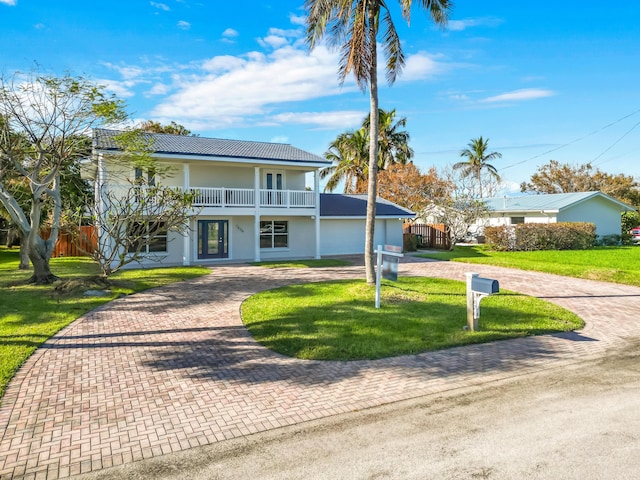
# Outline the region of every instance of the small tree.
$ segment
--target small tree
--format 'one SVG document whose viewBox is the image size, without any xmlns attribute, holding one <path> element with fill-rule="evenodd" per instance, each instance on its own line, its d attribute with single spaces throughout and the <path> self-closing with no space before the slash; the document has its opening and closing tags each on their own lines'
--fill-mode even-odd
<svg viewBox="0 0 640 480">
<path fill-rule="evenodd" d="M 153 137 L 136 130 L 120 133 L 113 138 L 122 153 L 111 156 L 110 161 L 115 164 L 125 164 L 128 168 L 146 172 L 148 181 L 142 176 L 134 179 L 122 178 L 118 187 L 104 185 L 97 178 L 96 201 L 91 215 L 87 218 L 86 212 L 78 209 L 75 223 L 92 225 L 97 236 L 97 248 L 89 253 L 100 266 L 102 276 L 106 278 L 130 263 L 146 260 L 161 262 L 165 254 L 156 252 L 158 245 L 169 241 L 168 232 L 175 232 L 183 236 L 187 233 L 189 216 L 195 214 L 192 207 L 195 194 L 176 188 L 164 186 L 155 178 L 169 175 L 173 168 L 161 166 L 153 156 Z M 80 242 L 80 244 L 91 244 L 91 242 Z M 103 161 L 96 158 L 96 163 Z"/>
<path fill-rule="evenodd" d="M 434 223 L 444 223 L 448 229 L 451 241 L 451 249 L 456 243 L 465 239 L 473 228 L 478 228 L 482 227 L 489 214 L 489 209 L 485 201 L 478 197 L 476 190 L 476 179 L 470 177 L 455 170 L 448 170 L 443 174 L 451 188 L 447 195 L 436 197 L 423 209 L 420 216 Z"/>
<path fill-rule="evenodd" d="M 30 282 L 38 284 L 52 283 L 57 277 L 50 271 L 49 262 L 58 237 L 63 206 L 61 191 L 61 173 L 66 166 L 78 161 L 83 155 L 84 136 L 94 127 L 124 120 L 125 116 L 122 103 L 113 97 L 106 95 L 100 87 L 82 77 L 63 76 L 55 77 L 33 73 L 29 75 L 0 76 L 0 116 L 3 120 L 0 124 L 0 163 L 14 172 L 15 176 L 0 176 L 0 202 L 19 229 L 34 270 Z M 30 194 L 28 213 L 21 205 L 8 183 L 12 178 L 25 183 Z M 52 206 L 48 216 L 50 232 L 48 239 L 41 238 L 41 229 L 45 220 L 44 207 L 49 201 Z"/>
</svg>

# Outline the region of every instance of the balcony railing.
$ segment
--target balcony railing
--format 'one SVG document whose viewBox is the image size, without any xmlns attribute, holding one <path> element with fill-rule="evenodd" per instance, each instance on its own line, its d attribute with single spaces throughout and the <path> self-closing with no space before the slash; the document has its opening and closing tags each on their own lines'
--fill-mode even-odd
<svg viewBox="0 0 640 480">
<path fill-rule="evenodd" d="M 237 207 L 254 208 L 256 204 L 255 193 L 254 189 L 229 188 L 189 187 L 189 191 L 195 194 L 193 205 L 197 207 Z M 314 191 L 280 190 L 271 190 L 261 189 L 259 193 L 260 207 L 271 208 L 315 208 L 315 195 Z M 113 193 L 124 195 L 130 190 L 132 186 L 111 184 L 109 188 Z M 139 186 L 135 188 L 141 190 L 146 186 Z M 175 188 L 182 190 L 182 187 L 170 187 Z"/>
<path fill-rule="evenodd" d="M 191 187 L 189 190 L 195 193 L 194 206 L 211 207 L 255 207 L 255 191 L 251 189 L 225 188 L 201 188 Z M 311 208 L 315 207 L 315 194 L 313 191 L 279 190 L 268 190 L 262 189 L 259 192 L 260 207 L 291 208 Z"/>
</svg>

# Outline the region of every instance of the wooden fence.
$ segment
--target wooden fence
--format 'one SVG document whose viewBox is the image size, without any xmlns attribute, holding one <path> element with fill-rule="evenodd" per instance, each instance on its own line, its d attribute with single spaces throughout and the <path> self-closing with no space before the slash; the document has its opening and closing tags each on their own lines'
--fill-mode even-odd
<svg viewBox="0 0 640 480">
<path fill-rule="evenodd" d="M 408 233 L 418 235 L 418 247 L 448 250 L 451 245 L 451 239 L 447 227 L 443 224 L 405 224 L 403 227 L 403 233 L 407 234 Z"/>
<path fill-rule="evenodd" d="M 97 239 L 94 226 L 82 226 L 77 237 L 69 233 L 60 231 L 57 242 L 52 255 L 53 258 L 67 256 L 89 256 L 97 247 Z M 44 230 L 41 234 L 44 239 L 48 238 L 49 232 Z"/>
</svg>

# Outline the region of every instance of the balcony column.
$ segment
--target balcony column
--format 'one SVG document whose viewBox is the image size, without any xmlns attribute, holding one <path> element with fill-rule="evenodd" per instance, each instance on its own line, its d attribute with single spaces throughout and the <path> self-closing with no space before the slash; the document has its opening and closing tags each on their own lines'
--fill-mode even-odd
<svg viewBox="0 0 640 480">
<path fill-rule="evenodd" d="M 193 229 L 192 228 L 192 222 L 190 217 L 187 221 L 188 222 L 187 229 L 183 238 L 183 265 L 186 266 L 190 265 L 191 261 L 190 249 Z M 190 183 L 190 165 L 187 163 L 183 163 L 183 190 L 185 193 L 189 193 Z"/>
<path fill-rule="evenodd" d="M 97 164 L 96 181 L 94 185 L 94 192 L 96 219 L 96 226 L 98 241 L 98 249 L 111 250 L 111 240 L 108 235 L 107 230 L 103 224 L 103 220 L 106 214 L 106 200 L 107 178 L 107 172 L 103 156 L 103 154 L 97 154 Z"/>
<path fill-rule="evenodd" d="M 314 222 L 315 232 L 315 259 L 321 259 L 320 246 L 320 239 L 321 235 L 320 226 L 320 197 L 319 174 L 319 170 L 314 170 L 314 183 L 315 205 L 315 218 Z"/>
<path fill-rule="evenodd" d="M 254 223 L 254 261 L 259 263 L 260 259 L 260 191 L 260 167 L 256 166 L 254 169 L 254 202 L 255 206 Z"/>
</svg>

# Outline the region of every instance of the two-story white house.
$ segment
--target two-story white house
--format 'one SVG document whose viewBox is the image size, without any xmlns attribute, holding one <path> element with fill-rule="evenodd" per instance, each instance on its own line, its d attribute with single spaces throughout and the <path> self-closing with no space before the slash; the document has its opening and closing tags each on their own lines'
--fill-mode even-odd
<svg viewBox="0 0 640 480">
<path fill-rule="evenodd" d="M 356 254 L 364 251 L 366 207 L 366 195 L 320 194 L 319 171 L 332 163 L 325 159 L 287 144 L 243 141 L 162 134 L 144 134 L 150 136 L 155 158 L 159 164 L 170 167 L 170 173 L 160 177 L 154 175 L 145 180 L 195 193 L 194 209 L 186 237 L 170 231 L 155 241 L 149 254 L 166 265 L 187 265 L 213 263 L 221 261 L 254 261 L 294 258 L 319 258 L 324 255 Z M 149 175 L 117 160 L 120 150 L 114 137 L 121 132 L 96 128 L 93 134 L 93 163 L 90 176 L 95 179 L 96 202 L 100 201 L 102 192 L 122 188 L 123 179 Z M 376 244 L 402 245 L 402 220 L 415 216 L 412 212 L 380 199 L 377 203 L 376 227 Z"/>
</svg>

